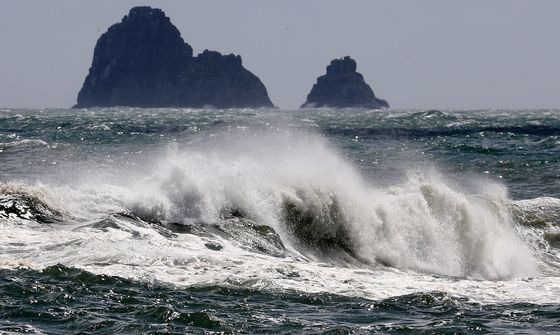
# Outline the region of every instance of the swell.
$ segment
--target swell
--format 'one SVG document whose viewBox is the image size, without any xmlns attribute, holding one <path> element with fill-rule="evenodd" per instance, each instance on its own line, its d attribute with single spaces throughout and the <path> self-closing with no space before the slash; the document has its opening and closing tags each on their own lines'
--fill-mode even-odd
<svg viewBox="0 0 560 335">
<path fill-rule="evenodd" d="M 405 127 L 375 128 L 361 128 L 357 127 L 349 128 L 328 128 L 324 131 L 329 135 L 334 135 L 368 137 L 386 137 L 399 139 L 400 138 L 431 138 L 439 136 L 447 137 L 471 135 L 481 133 L 481 132 L 511 135 L 524 135 L 547 136 L 560 136 L 560 127 L 556 126 L 540 125 L 501 126 L 487 126 L 483 125 L 477 126 L 471 126 L 459 125 L 461 126 L 431 128 Z"/>
<path fill-rule="evenodd" d="M 512 204 L 513 213 L 519 223 L 526 226 L 542 228 L 548 228 L 556 227 L 560 228 L 560 199 L 549 197 L 541 197 L 539 198 L 514 201 Z"/>
<path fill-rule="evenodd" d="M 479 304 L 453 294 L 432 290 L 373 300 L 327 293 L 309 293 L 293 290 L 273 291 L 232 287 L 223 285 L 203 285 L 179 288 L 161 283 L 149 283 L 93 273 L 61 265 L 54 265 L 39 271 L 21 269 L 13 271 L 0 270 L 0 330 L 9 333 L 45 333 L 72 334 L 85 331 L 107 333 L 144 333 L 148 332 L 199 333 L 206 332 L 243 333 L 315 333 L 319 332 L 342 333 L 362 332 L 381 333 L 423 333 L 428 323 L 432 332 L 470 334 L 476 326 L 477 331 L 491 333 L 550 332 L 558 317 L 558 304 L 509 303 Z"/>
<path fill-rule="evenodd" d="M 0 149 L 19 147 L 34 146 L 49 146 L 47 145 L 49 144 L 44 141 L 35 139 L 21 139 L 23 140 L 19 140 L 13 141 L 0 143 Z"/>
</svg>

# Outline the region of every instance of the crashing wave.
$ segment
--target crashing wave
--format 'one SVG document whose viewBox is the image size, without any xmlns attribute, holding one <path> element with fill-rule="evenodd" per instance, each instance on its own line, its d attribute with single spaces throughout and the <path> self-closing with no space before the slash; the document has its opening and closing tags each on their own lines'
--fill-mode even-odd
<svg viewBox="0 0 560 335">
<path fill-rule="evenodd" d="M 60 221 L 62 217 L 62 214 L 48 205 L 40 195 L 34 192 L 30 192 L 20 185 L 11 184 L 9 185 L 0 185 L 0 219 L 10 219 L 31 220 L 42 223 L 51 223 Z"/>
<path fill-rule="evenodd" d="M 48 143 L 42 140 L 36 139 L 21 139 L 23 140 L 19 140 L 8 142 L 6 142 L 0 143 L 0 149 L 13 148 L 20 147 L 41 146 L 48 146 Z"/>
<path fill-rule="evenodd" d="M 292 255 L 344 264 L 360 263 L 366 266 L 389 266 L 401 269 L 452 276 L 470 276 L 498 279 L 533 275 L 537 266 L 531 248 L 522 240 L 511 212 L 507 190 L 499 184 L 468 180 L 464 188 L 433 171 L 412 171 L 404 180 L 387 187 L 380 187 L 370 183 L 341 155 L 329 146 L 321 137 L 298 134 L 252 137 L 228 135 L 223 138 L 215 138 L 208 142 L 186 148 L 171 147 L 155 165 L 136 174 L 131 170 L 122 183 L 91 179 L 88 175 L 76 185 L 48 186 L 48 195 L 57 194 L 57 201 L 34 203 L 25 197 L 14 207 L 6 202 L 19 216 L 28 217 L 49 211 L 47 217 L 60 217 L 45 204 L 55 202 L 74 216 L 90 222 L 115 221 L 117 225 L 148 225 L 168 235 L 187 233 L 208 237 L 209 248 L 219 250 L 223 240 L 243 248 L 276 256 Z M 128 218 L 113 213 L 130 213 Z"/>
</svg>

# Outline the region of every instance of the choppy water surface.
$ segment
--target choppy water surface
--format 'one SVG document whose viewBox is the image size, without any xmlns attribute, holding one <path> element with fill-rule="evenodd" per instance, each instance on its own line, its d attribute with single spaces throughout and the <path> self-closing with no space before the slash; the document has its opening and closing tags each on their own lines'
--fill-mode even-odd
<svg viewBox="0 0 560 335">
<path fill-rule="evenodd" d="M 106 109 L 84 110 L 2 110 L 0 117 L 0 332 L 53 333 L 99 332 L 254 333 L 558 333 L 560 327 L 560 111 L 384 111 L 323 109 L 295 111 L 268 110 Z"/>
</svg>

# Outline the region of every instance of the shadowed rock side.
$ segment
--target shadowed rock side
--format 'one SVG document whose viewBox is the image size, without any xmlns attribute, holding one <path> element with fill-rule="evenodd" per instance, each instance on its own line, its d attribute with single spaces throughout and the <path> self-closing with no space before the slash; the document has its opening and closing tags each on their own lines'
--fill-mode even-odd
<svg viewBox="0 0 560 335">
<path fill-rule="evenodd" d="M 326 75 L 320 76 L 308 95 L 307 100 L 300 108 L 327 107 L 351 107 L 372 108 L 376 109 L 383 108 L 389 108 L 389 104 L 385 100 L 377 98 L 369 85 L 365 82 L 363 77 L 360 73 L 356 72 L 356 61 L 347 55 L 346 57 L 339 59 L 334 59 L 327 67 L 327 71 Z"/>
<path fill-rule="evenodd" d="M 201 107 L 209 105 L 219 108 L 252 107 L 273 107 L 265 87 L 256 75 L 243 68 L 241 57 L 232 54 L 223 56 L 219 52 L 206 50 L 197 56 L 187 69 L 180 74 L 177 84 L 175 103 L 182 106 Z"/>
<path fill-rule="evenodd" d="M 214 51 L 206 51 L 197 57 L 193 57 L 193 48 L 183 40 L 178 30 L 162 10 L 149 7 L 134 7 L 120 22 L 110 27 L 97 41 L 91 67 L 78 96 L 76 108 L 118 106 L 147 107 L 196 107 L 211 106 L 221 108 L 252 107 L 273 107 L 266 90 L 259 78 L 244 68 L 240 56 L 224 55 Z"/>
<path fill-rule="evenodd" d="M 125 16 L 120 23 L 114 24 L 98 39 L 94 52 L 92 64 L 83 86 L 78 95 L 76 107 L 105 106 L 133 106 L 146 107 L 167 106 L 174 105 L 175 83 L 179 73 L 191 63 L 193 58 L 191 46 L 184 42 L 179 32 L 162 10 L 145 7 L 135 7 L 130 10 L 129 15 Z"/>
</svg>

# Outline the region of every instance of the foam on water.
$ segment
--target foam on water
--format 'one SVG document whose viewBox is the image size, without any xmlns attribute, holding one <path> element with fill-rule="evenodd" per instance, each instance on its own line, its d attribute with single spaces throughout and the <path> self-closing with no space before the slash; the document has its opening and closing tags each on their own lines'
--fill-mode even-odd
<svg viewBox="0 0 560 335">
<path fill-rule="evenodd" d="M 4 259 L 0 263 L 3 268 L 28 267 L 38 269 L 59 263 L 84 269 L 99 274 L 107 274 L 144 281 L 161 281 L 179 286 L 192 286 L 219 285 L 270 290 L 293 290 L 311 293 L 325 292 L 371 299 L 380 299 L 423 291 L 445 291 L 452 295 L 466 297 L 476 302 L 489 303 L 511 301 L 538 303 L 560 303 L 557 293 L 560 285 L 556 277 L 521 278 L 504 281 L 490 281 L 467 277 L 463 278 L 430 275 L 390 268 L 352 267 L 306 260 L 293 256 L 279 258 L 247 251 L 237 247 L 226 240 L 218 240 L 225 247 L 219 251 L 212 251 L 204 246 L 207 238 L 186 234 L 171 239 L 155 233 L 151 228 L 121 223 L 122 229 L 109 228 L 105 230 L 78 227 L 74 225 L 55 229 L 48 227 L 13 226 L 2 240 L 2 250 L 17 248 L 19 258 L 8 261 Z"/>
<path fill-rule="evenodd" d="M 2 193 L 31 195 L 61 215 L 63 222 L 44 225 L 23 217 L 0 220 L 4 232 L 0 238 L 1 267 L 27 266 L 39 268 L 60 263 L 94 272 L 150 281 L 155 280 L 180 285 L 229 285 L 270 289 L 291 289 L 309 292 L 328 292 L 376 299 L 420 291 L 439 290 L 485 302 L 501 301 L 558 302 L 559 277 L 539 274 L 539 267 L 550 266 L 540 262 L 539 255 L 512 219 L 507 191 L 502 185 L 474 179 L 462 182 L 452 181 L 435 171 L 417 171 L 412 168 L 407 176 L 388 187 L 380 187 L 367 180 L 345 158 L 319 136 L 291 132 L 278 135 L 226 136 L 201 143 L 171 147 L 138 171 L 119 171 L 117 167 L 107 173 L 121 177 L 109 179 L 89 175 L 63 185 L 49 184 L 48 180 L 36 185 L 12 183 L 2 187 Z M 255 224 L 272 227 L 281 239 L 288 252 L 281 257 L 243 247 L 246 243 L 217 234 L 161 234 L 151 222 L 173 222 L 185 225 L 227 224 L 228 212 Z M 133 213 L 143 220 L 113 215 L 116 213 Z M 207 248 L 209 242 L 221 245 L 216 250 Z"/>
<path fill-rule="evenodd" d="M 49 144 L 42 140 L 28 139 L 21 139 L 23 140 L 18 140 L 7 142 L 0 143 L 0 148 L 23 147 L 24 146 L 49 146 L 47 145 Z"/>
</svg>

